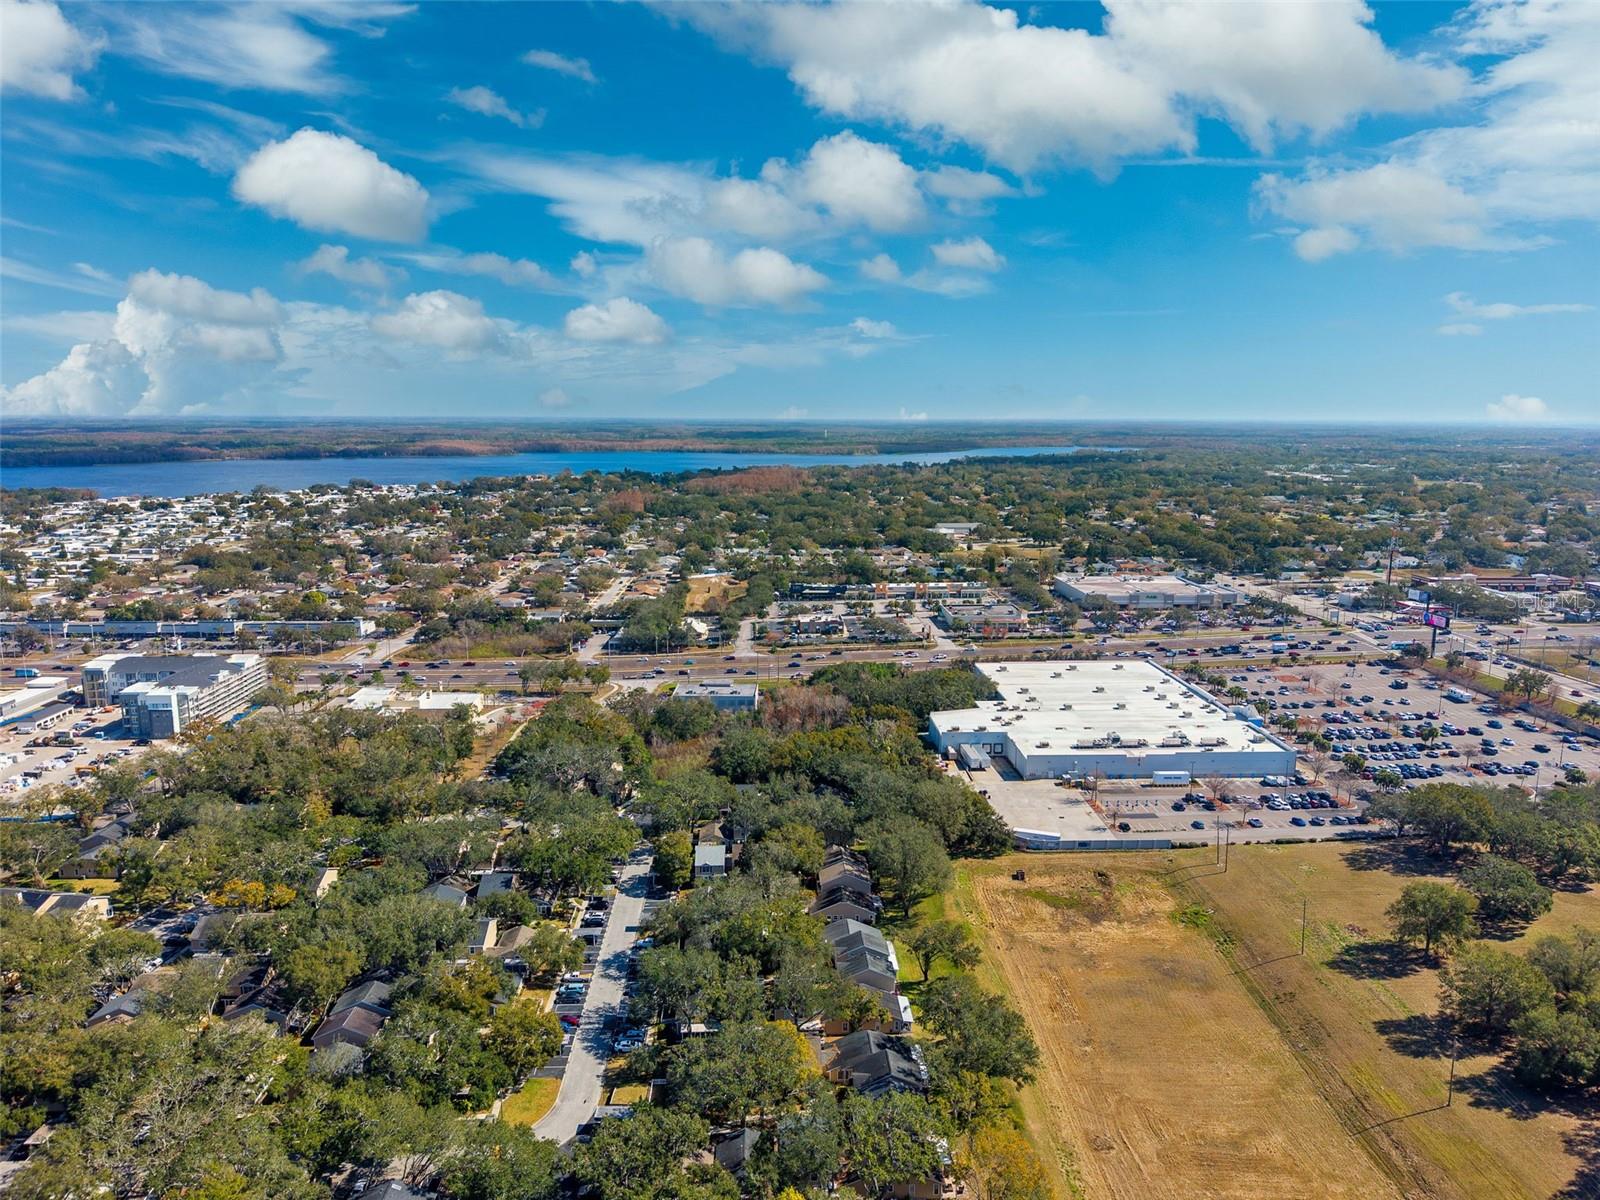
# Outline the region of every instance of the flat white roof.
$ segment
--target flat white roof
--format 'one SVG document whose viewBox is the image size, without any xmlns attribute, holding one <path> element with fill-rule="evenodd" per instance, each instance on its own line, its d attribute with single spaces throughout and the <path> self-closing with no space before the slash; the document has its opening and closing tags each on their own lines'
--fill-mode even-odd
<svg viewBox="0 0 1600 1200">
<path fill-rule="evenodd" d="M 1282 750 L 1271 738 L 1199 689 L 1154 663 L 1137 660 L 978 662 L 977 667 L 1001 692 L 1000 700 L 980 701 L 974 708 L 933 713 L 929 720 L 942 736 L 985 731 L 1007 736 L 1028 755 L 1140 748 L 1185 748 L 1219 751 Z"/>
<path fill-rule="evenodd" d="M 1232 588 L 1185 579 L 1173 574 L 1148 576 L 1110 575 L 1090 576 L 1062 574 L 1055 577 L 1057 581 L 1066 584 L 1083 593 L 1113 597 L 1128 597 L 1152 593 L 1204 594 L 1233 592 Z"/>
</svg>

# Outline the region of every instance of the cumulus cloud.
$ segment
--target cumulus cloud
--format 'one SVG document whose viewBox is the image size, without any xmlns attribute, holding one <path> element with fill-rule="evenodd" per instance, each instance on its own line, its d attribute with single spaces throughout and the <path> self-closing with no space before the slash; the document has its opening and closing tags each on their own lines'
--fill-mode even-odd
<svg viewBox="0 0 1600 1200">
<path fill-rule="evenodd" d="M 1514 394 L 1505 394 L 1499 401 L 1486 404 L 1486 412 L 1491 419 L 1502 421 L 1531 421 L 1538 420 L 1548 415 L 1548 406 L 1542 399 Z"/>
<path fill-rule="evenodd" d="M 828 210 L 837 219 L 845 224 L 858 223 L 878 232 L 901 231 L 921 221 L 925 213 L 917 173 L 890 147 L 862 139 L 848 130 L 816 142 L 798 168 L 795 190 L 806 199 Z"/>
<path fill-rule="evenodd" d="M 168 415 L 209 409 L 246 393 L 268 376 L 283 354 L 278 332 L 286 316 L 282 304 L 260 288 L 244 293 L 214 288 L 194 277 L 149 270 L 135 275 L 116 311 L 109 337 L 75 345 L 59 365 L 4 392 L 6 409 L 19 415 L 99 417 L 130 415 Z"/>
<path fill-rule="evenodd" d="M 588 279 L 594 276 L 598 268 L 594 255 L 587 251 L 579 251 L 572 259 L 569 265 L 573 273 L 581 278 Z"/>
<path fill-rule="evenodd" d="M 532 49 L 523 54 L 522 60 L 525 64 L 551 71 L 592 84 L 598 81 L 587 59 L 565 55 L 546 49 Z"/>
<path fill-rule="evenodd" d="M 1340 225 L 1330 225 L 1303 231 L 1294 238 L 1295 253 L 1306 262 L 1318 262 L 1336 255 L 1353 251 L 1360 243 L 1360 239 L 1350 230 Z"/>
<path fill-rule="evenodd" d="M 298 275 L 323 274 L 356 288 L 378 291 L 385 290 L 396 277 L 404 274 L 372 258 L 352 258 L 347 247 L 328 244 L 323 244 L 307 258 L 294 265 Z"/>
<path fill-rule="evenodd" d="M 1511 3 L 1507 0 L 1482 0 L 1449 28 L 1460 56 L 1500 56 L 1472 87 L 1474 122 L 1425 130 L 1390 144 L 1381 163 L 1357 167 L 1314 163 L 1300 178 L 1267 177 L 1257 195 L 1266 212 L 1315 229 L 1344 228 L 1343 251 L 1366 246 L 1398 253 L 1430 246 L 1471 250 L 1514 250 L 1546 244 L 1541 228 L 1565 221 L 1593 222 L 1600 207 L 1600 77 L 1593 65 L 1600 57 L 1600 7 L 1584 2 Z"/>
<path fill-rule="evenodd" d="M 466 88 L 453 88 L 444 96 L 447 102 L 461 108 L 481 115 L 505 119 L 519 128 L 538 128 L 544 122 L 545 114 L 543 110 L 525 113 L 514 108 L 501 96 L 488 87 L 479 85 Z"/>
<path fill-rule="evenodd" d="M 898 330 L 891 322 L 861 317 L 856 317 L 850 324 L 850 328 L 863 337 L 874 339 L 893 339 L 899 336 Z"/>
<path fill-rule="evenodd" d="M 994 272 L 1000 270 L 1005 264 L 1005 259 L 983 238 L 975 236 L 964 240 L 948 240 L 932 245 L 932 252 L 936 261 L 943 266 L 960 269 Z"/>
<path fill-rule="evenodd" d="M 1104 171 L 1127 155 L 1193 150 L 1197 115 L 1223 118 L 1259 148 L 1293 131 L 1329 132 L 1367 111 L 1422 111 L 1460 94 L 1463 72 L 1391 53 L 1369 27 L 1373 15 L 1360 0 L 1330 0 L 1316 5 L 1243 2 L 1108 0 L 1104 34 L 1025 23 L 1016 12 L 979 3 L 687 6 L 682 14 L 727 42 L 782 65 L 810 104 L 836 116 L 880 121 L 968 143 L 995 161 L 1023 171 L 1050 160 L 1089 164 Z"/>
<path fill-rule="evenodd" d="M 1294 181 L 1273 173 L 1258 179 L 1255 191 L 1257 203 L 1266 210 L 1293 223 L 1312 226 L 1294 240 L 1296 253 L 1311 262 L 1354 250 L 1365 241 L 1394 252 L 1420 247 L 1483 249 L 1505 244 L 1489 234 L 1482 202 L 1431 171 L 1411 164 L 1392 161 L 1355 171 L 1314 171 Z"/>
<path fill-rule="evenodd" d="M 340 232 L 369 239 L 402 242 L 418 240 L 426 230 L 428 193 L 414 178 L 386 164 L 374 152 L 345 136 L 304 128 L 287 139 L 266 144 L 244 164 L 233 180 L 234 197 L 317 232 Z"/>
<path fill-rule="evenodd" d="M 878 283 L 899 283 L 902 278 L 902 272 L 896 261 L 886 253 L 881 252 L 859 263 L 860 272 L 865 277 Z"/>
<path fill-rule="evenodd" d="M 539 404 L 548 409 L 559 409 L 568 407 L 573 403 L 572 399 L 566 391 L 559 387 L 545 389 L 538 395 Z"/>
<path fill-rule="evenodd" d="M 393 340 L 437 347 L 458 355 L 468 355 L 501 348 L 504 333 L 499 323 L 487 315 L 479 301 L 448 290 L 436 290 L 407 295 L 395 311 L 373 317 L 370 325 L 376 333 Z"/>
<path fill-rule="evenodd" d="M 729 257 L 707 239 L 698 237 L 666 239 L 651 246 L 646 259 L 654 282 L 669 291 L 711 307 L 764 304 L 787 306 L 797 303 L 826 285 L 826 278 L 810 266 L 796 262 L 771 247 L 746 248 Z"/>
<path fill-rule="evenodd" d="M 983 212 L 991 200 L 1018 195 L 1017 189 L 998 176 L 984 171 L 976 171 L 952 165 L 942 165 L 921 174 L 921 183 L 926 193 L 943 199 L 951 211 L 961 214 Z"/>
<path fill-rule="evenodd" d="M 625 297 L 617 297 L 598 304 L 588 304 L 568 312 L 564 322 L 564 329 L 568 337 L 578 341 L 601 342 L 625 342 L 637 344 L 658 344 L 666 340 L 669 330 L 663 319 L 646 306 Z"/>
<path fill-rule="evenodd" d="M 83 92 L 73 78 L 74 72 L 92 67 L 102 43 L 83 34 L 65 18 L 58 6 L 49 0 L 0 0 L 0 26 L 5 34 L 0 40 L 0 91 L 22 93 L 64 101 L 82 98 Z"/>
<path fill-rule="evenodd" d="M 663 237 L 735 234 L 764 241 L 780 241 L 863 228 L 876 232 L 895 232 L 916 226 L 926 218 L 923 185 L 934 178 L 942 196 L 956 192 L 977 196 L 998 194 L 986 180 L 1001 181 L 974 171 L 970 180 L 953 175 L 920 176 L 894 149 L 845 132 L 819 140 L 798 160 L 771 158 L 755 176 L 717 176 L 705 164 L 675 164 L 589 154 L 552 156 L 474 149 L 462 155 L 465 168 L 495 186 L 548 199 L 550 211 L 575 234 L 599 242 L 646 246 Z"/>
<path fill-rule="evenodd" d="M 512 259 L 500 254 L 487 252 L 470 253 L 448 250 L 429 252 L 411 252 L 400 255 L 404 260 L 424 269 L 456 275 L 489 277 L 507 285 L 529 287 L 550 291 L 563 290 L 563 285 L 547 270 L 538 263 L 525 259 Z"/>
</svg>

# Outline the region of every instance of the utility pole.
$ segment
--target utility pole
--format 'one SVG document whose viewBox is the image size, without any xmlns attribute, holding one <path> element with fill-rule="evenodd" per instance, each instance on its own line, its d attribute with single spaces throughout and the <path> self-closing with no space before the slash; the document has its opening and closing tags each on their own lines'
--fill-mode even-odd
<svg viewBox="0 0 1600 1200">
<path fill-rule="evenodd" d="M 1307 925 L 1308 899 L 1305 897 L 1302 898 L 1302 915 L 1300 937 L 1299 953 L 1302 957 L 1305 952 Z"/>
<path fill-rule="evenodd" d="M 1447 1086 L 1447 1106 L 1453 1106 L 1453 1095 L 1459 1050 L 1459 1038 L 1453 1039 L 1449 1078 Z"/>
</svg>

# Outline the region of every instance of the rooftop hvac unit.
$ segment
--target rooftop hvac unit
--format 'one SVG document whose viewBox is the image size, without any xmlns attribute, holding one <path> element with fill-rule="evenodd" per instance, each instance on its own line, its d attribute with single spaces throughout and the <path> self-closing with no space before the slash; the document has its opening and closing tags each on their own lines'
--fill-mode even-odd
<svg viewBox="0 0 1600 1200">
<path fill-rule="evenodd" d="M 1059 671 L 1051 672 L 1051 678 L 1060 678 L 1063 673 Z"/>
<path fill-rule="evenodd" d="M 1044 749 L 1049 748 L 1050 744 L 1048 741 L 1035 742 L 1035 748 Z"/>
<path fill-rule="evenodd" d="M 1118 663 L 1113 665 L 1112 669 L 1119 671 L 1123 669 L 1123 664 Z"/>
<path fill-rule="evenodd" d="M 1073 709 L 1073 705 L 1069 703 L 1064 703 L 1060 705 L 1060 710 L 1064 711 Z"/>
<path fill-rule="evenodd" d="M 1067 664 L 1064 669 L 1068 671 L 1076 671 L 1076 664 Z"/>
<path fill-rule="evenodd" d="M 1114 704 L 1114 710 L 1124 710 L 1127 706 L 1125 702 L 1118 702 Z"/>
<path fill-rule="evenodd" d="M 1145 692 L 1154 692 L 1154 685 L 1145 685 L 1142 690 Z"/>
<path fill-rule="evenodd" d="M 1020 693 L 1028 693 L 1031 689 L 1023 686 L 1019 686 L 1016 690 Z"/>
<path fill-rule="evenodd" d="M 1180 713 L 1180 716 L 1184 718 L 1193 718 L 1193 712 L 1185 710 Z"/>
<path fill-rule="evenodd" d="M 1094 694 L 1104 693 L 1107 689 L 1103 686 L 1095 686 L 1092 690 Z"/>
</svg>

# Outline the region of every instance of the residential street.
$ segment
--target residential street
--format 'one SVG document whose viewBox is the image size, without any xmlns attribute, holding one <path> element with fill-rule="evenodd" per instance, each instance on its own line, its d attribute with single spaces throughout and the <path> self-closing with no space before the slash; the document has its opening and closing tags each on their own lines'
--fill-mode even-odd
<svg viewBox="0 0 1600 1200">
<path fill-rule="evenodd" d="M 602 940 L 601 949 L 556 1101 L 549 1113 L 532 1127 L 539 1136 L 564 1144 L 572 1139 L 580 1126 L 591 1117 L 600 1102 L 602 1075 L 611 1056 L 610 1038 L 604 1025 L 608 1016 L 620 1010 L 623 1000 L 628 953 L 636 938 L 648 887 L 649 854 L 640 854 L 630 859 L 619 881 L 611 917 Z"/>
</svg>

